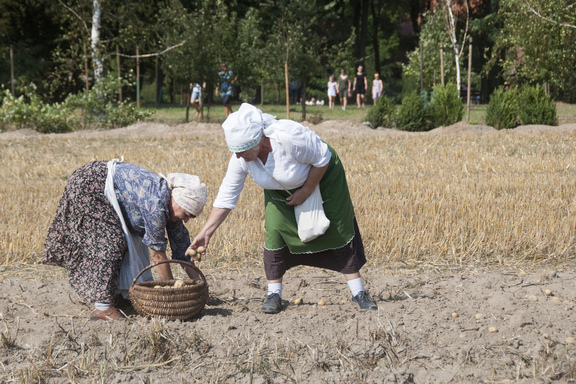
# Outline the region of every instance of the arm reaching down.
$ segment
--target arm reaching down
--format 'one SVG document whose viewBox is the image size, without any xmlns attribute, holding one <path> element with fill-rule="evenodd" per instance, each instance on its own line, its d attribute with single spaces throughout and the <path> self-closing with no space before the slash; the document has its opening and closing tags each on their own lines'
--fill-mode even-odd
<svg viewBox="0 0 576 384">
<path fill-rule="evenodd" d="M 190 248 L 195 249 L 199 246 L 203 246 L 207 248 L 209 243 L 212 236 L 216 230 L 222 223 L 225 220 L 231 209 L 213 207 L 207 220 L 204 226 L 191 243 Z"/>
</svg>

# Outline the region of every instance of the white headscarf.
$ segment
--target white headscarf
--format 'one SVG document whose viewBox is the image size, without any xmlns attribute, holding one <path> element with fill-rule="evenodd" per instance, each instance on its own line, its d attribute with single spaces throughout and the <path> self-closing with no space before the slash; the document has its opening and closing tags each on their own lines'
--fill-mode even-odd
<svg viewBox="0 0 576 384">
<path fill-rule="evenodd" d="M 259 143 L 262 137 L 264 129 L 276 121 L 274 116 L 268 114 L 262 113 L 262 111 L 248 103 L 243 103 L 237 112 L 231 113 L 222 125 L 227 143 L 230 151 L 237 153 L 251 149 Z"/>
<path fill-rule="evenodd" d="M 194 216 L 198 217 L 207 201 L 207 188 L 205 184 L 200 182 L 199 176 L 180 173 L 171 173 L 166 177 L 160 173 L 160 176 L 166 179 L 171 190 L 172 197 L 179 206 Z"/>
</svg>

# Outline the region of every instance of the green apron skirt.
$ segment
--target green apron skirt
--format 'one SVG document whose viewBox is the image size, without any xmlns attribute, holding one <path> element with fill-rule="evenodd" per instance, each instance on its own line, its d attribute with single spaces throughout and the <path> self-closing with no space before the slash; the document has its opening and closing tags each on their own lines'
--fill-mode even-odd
<svg viewBox="0 0 576 384">
<path fill-rule="evenodd" d="M 264 190 L 265 196 L 265 250 L 278 250 L 286 246 L 291 254 L 307 254 L 342 248 L 350 242 L 355 236 L 354 221 L 354 211 L 348 188 L 343 166 L 335 150 L 328 145 L 331 155 L 329 165 L 320 182 L 320 187 L 325 214 L 330 221 L 330 226 L 324 234 L 309 242 L 304 243 L 299 239 L 294 211 L 294 207 L 286 204 L 286 198 L 290 195 L 285 190 Z"/>
</svg>

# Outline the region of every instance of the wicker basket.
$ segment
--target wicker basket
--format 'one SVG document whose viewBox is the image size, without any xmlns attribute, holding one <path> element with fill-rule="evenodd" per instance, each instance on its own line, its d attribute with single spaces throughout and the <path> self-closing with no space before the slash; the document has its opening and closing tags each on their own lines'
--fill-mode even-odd
<svg viewBox="0 0 576 384">
<path fill-rule="evenodd" d="M 203 273 L 196 267 L 188 262 L 177 260 L 166 260 L 155 264 L 152 264 L 142 270 L 134 279 L 130 287 L 129 292 L 130 299 L 134 308 L 141 316 L 148 317 L 156 317 L 171 320 L 188 320 L 198 315 L 202 310 L 209 300 L 208 285 Z M 164 263 L 178 263 L 192 268 L 199 274 L 202 280 L 184 279 L 184 286 L 176 288 L 173 287 L 176 280 L 162 281 L 151 281 L 136 283 L 137 280 L 146 270 Z M 163 288 L 155 288 L 155 286 L 160 286 Z"/>
</svg>

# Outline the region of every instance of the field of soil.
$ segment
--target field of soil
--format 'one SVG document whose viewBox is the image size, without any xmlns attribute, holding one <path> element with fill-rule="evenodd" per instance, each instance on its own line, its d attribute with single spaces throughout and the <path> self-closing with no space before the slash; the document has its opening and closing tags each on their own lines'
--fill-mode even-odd
<svg viewBox="0 0 576 384">
<path fill-rule="evenodd" d="M 348 288 L 340 275 L 324 270 L 300 267 L 289 271 L 285 277 L 283 297 L 286 310 L 276 315 L 262 314 L 260 308 L 267 289 L 262 268 L 237 268 L 213 269 L 200 263 L 210 287 L 210 302 L 197 319 L 184 322 L 141 318 L 130 308 L 126 308 L 127 319 L 119 322 L 90 321 L 91 304 L 83 302 L 68 285 L 65 273 L 60 268 L 38 265 L 0 267 L 0 382 L 37 383 L 435 383 L 543 383 L 576 381 L 576 273 L 573 260 L 568 263 L 539 265 L 531 268 L 440 264 L 399 264 L 385 268 L 369 266 L 362 271 L 366 287 L 378 304 L 378 311 L 362 312 L 351 302 Z M 86 131 L 70 133 L 63 137 L 146 137 L 173 135 L 202 135 L 224 140 L 219 125 L 195 123 L 173 126 L 146 122 L 113 131 Z M 576 135 L 576 124 L 549 127 L 537 126 L 521 127 L 502 133 L 490 127 L 459 124 L 415 135 L 502 135 Z M 403 132 L 380 128 L 375 130 L 358 123 L 328 121 L 313 127 L 322 137 L 346 136 L 409 135 Z M 33 131 L 20 130 L 0 134 L 0 140 L 17 140 L 38 134 Z M 295 298 L 302 298 L 302 305 L 292 303 Z"/>
</svg>

